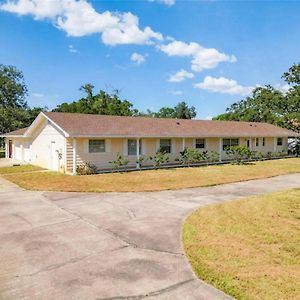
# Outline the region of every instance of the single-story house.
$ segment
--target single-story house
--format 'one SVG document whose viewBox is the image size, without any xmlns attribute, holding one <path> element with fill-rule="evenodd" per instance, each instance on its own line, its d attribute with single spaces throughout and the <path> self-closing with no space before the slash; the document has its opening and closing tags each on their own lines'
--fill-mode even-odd
<svg viewBox="0 0 300 300">
<path fill-rule="evenodd" d="M 82 114 L 51 112 L 41 112 L 29 127 L 18 130 L 5 134 L 6 157 L 57 171 L 62 171 L 72 174 L 76 174 L 76 167 L 87 162 L 94 164 L 100 169 L 112 168 L 111 162 L 119 153 L 129 160 L 129 166 L 135 166 L 138 157 L 154 155 L 160 148 L 170 154 L 171 161 L 178 157 L 183 149 L 187 147 L 199 149 L 199 151 L 214 151 L 218 153 L 220 161 L 226 159 L 226 147 L 234 145 L 243 145 L 262 153 L 275 152 L 286 150 L 289 137 L 299 137 L 298 133 L 265 123 L 227 121 L 193 120 L 154 118 L 114 116 Z"/>
</svg>

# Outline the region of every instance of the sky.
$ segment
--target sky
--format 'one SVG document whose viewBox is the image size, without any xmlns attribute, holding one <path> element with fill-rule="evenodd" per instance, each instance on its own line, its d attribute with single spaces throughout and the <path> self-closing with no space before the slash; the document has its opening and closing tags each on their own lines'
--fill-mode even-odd
<svg viewBox="0 0 300 300">
<path fill-rule="evenodd" d="M 95 91 L 119 89 L 121 93 L 121 98 L 129 100 L 140 110 L 157 110 L 163 106 L 175 106 L 180 100 L 196 107 L 198 119 L 208 119 L 225 111 L 227 107 L 249 95 L 254 87 L 267 84 L 271 84 L 284 91 L 287 87 L 280 77 L 292 64 L 300 62 L 300 1 L 211 1 L 147 0 L 142 1 L 32 0 L 0 0 L 0 63 L 14 66 L 23 71 L 29 94 L 27 99 L 29 106 L 46 106 L 50 109 L 63 102 L 69 102 L 80 99 L 83 95 L 79 88 L 86 83 L 92 83 L 95 87 Z"/>
</svg>

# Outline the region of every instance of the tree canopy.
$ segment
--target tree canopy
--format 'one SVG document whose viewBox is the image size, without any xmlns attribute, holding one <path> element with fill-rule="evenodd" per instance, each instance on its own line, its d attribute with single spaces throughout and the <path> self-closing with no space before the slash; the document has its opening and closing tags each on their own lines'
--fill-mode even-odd
<svg viewBox="0 0 300 300">
<path fill-rule="evenodd" d="M 196 110 L 194 106 L 189 107 L 185 101 L 183 101 L 178 103 L 175 107 L 163 107 L 156 112 L 149 110 L 148 109 L 146 113 L 141 113 L 138 115 L 144 116 L 160 118 L 168 118 L 187 119 L 191 119 L 196 117 Z"/>
<path fill-rule="evenodd" d="M 100 90 L 98 94 L 94 94 L 94 86 L 90 83 L 81 86 L 80 90 L 85 91 L 86 96 L 76 101 L 69 103 L 63 103 L 57 106 L 53 111 L 60 112 L 78 113 L 95 114 L 111 115 L 128 116 L 133 116 L 137 114 L 138 110 L 133 108 L 133 104 L 126 100 L 121 100 L 119 95 L 119 91 L 115 89 L 112 93 L 108 93 L 102 90 Z"/>
<path fill-rule="evenodd" d="M 13 66 L 6 66 L 0 63 L 0 133 L 4 133 L 28 126 L 30 125 L 39 113 L 41 111 L 46 109 L 44 108 L 35 107 L 33 108 L 29 108 L 26 101 L 27 91 L 27 87 L 24 81 L 23 73 Z"/>
<path fill-rule="evenodd" d="M 238 102 L 234 103 L 229 107 L 227 108 L 225 113 L 217 116 L 213 119 L 220 120 L 232 120 L 241 121 L 262 122 L 266 122 L 290 129 L 300 132 L 300 63 L 293 65 L 288 71 L 284 73 L 282 77 L 289 86 L 289 90 L 285 93 L 269 85 L 262 87 L 258 87 L 253 90 L 252 95 Z"/>
</svg>

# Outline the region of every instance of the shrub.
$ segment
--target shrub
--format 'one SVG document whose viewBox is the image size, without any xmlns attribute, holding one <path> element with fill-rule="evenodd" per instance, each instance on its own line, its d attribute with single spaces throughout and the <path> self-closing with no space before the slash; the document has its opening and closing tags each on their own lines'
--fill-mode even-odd
<svg viewBox="0 0 300 300">
<path fill-rule="evenodd" d="M 113 161 L 110 161 L 108 162 L 114 165 L 114 169 L 119 170 L 123 167 L 127 166 L 129 162 L 129 160 L 124 159 L 122 155 L 119 152 L 118 154 L 117 152 L 116 157 Z"/>
<path fill-rule="evenodd" d="M 148 158 L 144 156 L 140 156 L 139 159 L 136 160 L 136 162 L 140 169 L 142 166 L 144 165 L 142 164 L 148 160 Z"/>
<path fill-rule="evenodd" d="M 229 147 L 226 149 L 226 153 L 235 163 L 239 164 L 243 164 L 244 162 L 244 160 L 248 160 L 252 157 L 253 153 L 248 147 L 242 146 L 231 146 L 233 147 Z"/>
<path fill-rule="evenodd" d="M 78 165 L 76 168 L 76 173 L 79 175 L 87 175 L 96 174 L 98 170 L 97 171 L 97 167 L 89 162 L 87 163 L 86 163 L 82 165 Z"/>
<path fill-rule="evenodd" d="M 215 151 L 211 151 L 209 155 L 208 154 L 209 158 L 208 158 L 210 162 L 215 162 L 219 161 L 220 155 L 219 153 Z"/>
<path fill-rule="evenodd" d="M 154 168 L 155 167 L 157 168 L 164 164 L 168 163 L 170 159 L 169 155 L 168 154 L 164 152 L 158 151 L 154 156 L 150 156 L 149 159 L 149 160 L 153 161 Z"/>
<path fill-rule="evenodd" d="M 187 164 L 188 166 L 191 164 L 199 162 L 203 159 L 202 153 L 200 153 L 197 149 L 189 148 L 185 148 L 181 153 L 180 151 L 180 156 L 178 160 L 183 164 Z"/>
</svg>

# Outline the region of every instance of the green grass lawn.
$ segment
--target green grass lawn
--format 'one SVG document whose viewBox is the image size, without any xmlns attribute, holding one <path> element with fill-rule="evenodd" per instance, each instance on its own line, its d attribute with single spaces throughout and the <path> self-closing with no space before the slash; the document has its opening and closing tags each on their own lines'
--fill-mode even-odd
<svg viewBox="0 0 300 300">
<path fill-rule="evenodd" d="M 252 197 L 223 204 L 205 207 L 198 210 L 188 217 L 183 227 L 183 243 L 188 258 L 197 276 L 202 279 L 238 299 L 300 299 L 300 189 L 256 197 Z"/>
<path fill-rule="evenodd" d="M 287 159 L 254 162 L 247 165 L 230 165 L 232 164 L 202 167 L 152 170 L 123 173 L 101 174 L 96 175 L 74 176 L 67 175 L 55 172 L 42 172 L 4 175 L 4 177 L 19 185 L 24 188 L 32 190 L 86 192 L 132 192 L 153 191 L 199 187 L 216 185 L 235 182 L 269 177 L 300 172 L 300 158 L 291 158 Z M 0 171 L 2 173 L 8 173 L 9 169 Z M 14 174 L 18 170 L 12 168 Z M 29 168 L 24 166 L 25 171 Z"/>
<path fill-rule="evenodd" d="M 41 168 L 36 166 L 30 165 L 21 165 L 17 166 L 5 167 L 0 167 L 0 174 L 13 174 L 18 173 L 31 172 L 35 171 L 44 170 Z"/>
</svg>

